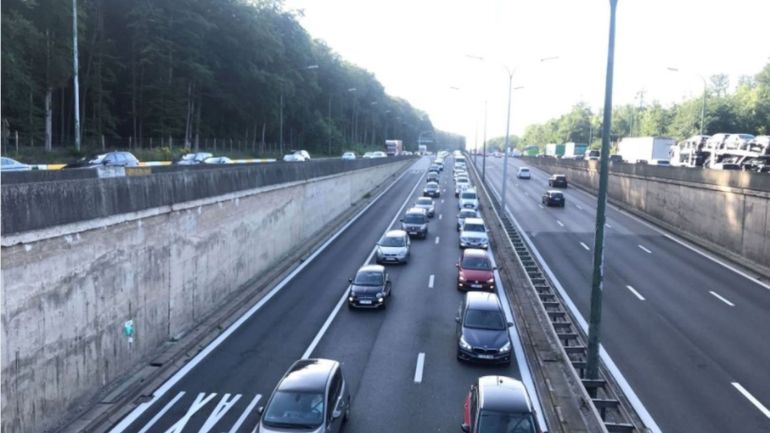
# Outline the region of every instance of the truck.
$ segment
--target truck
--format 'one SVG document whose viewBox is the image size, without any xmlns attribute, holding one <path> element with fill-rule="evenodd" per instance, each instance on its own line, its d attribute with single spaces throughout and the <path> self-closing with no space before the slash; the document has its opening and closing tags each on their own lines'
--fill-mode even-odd
<svg viewBox="0 0 770 433">
<path fill-rule="evenodd" d="M 545 155 L 552 157 L 561 158 L 565 153 L 565 144 L 558 144 L 550 143 L 546 144 L 545 151 Z"/>
<path fill-rule="evenodd" d="M 587 149 L 588 145 L 584 143 L 565 142 L 565 149 L 563 158 L 567 158 L 582 159 Z"/>
<path fill-rule="evenodd" d="M 418 154 L 423 155 L 427 155 L 427 145 L 418 145 Z"/>
<path fill-rule="evenodd" d="M 400 155 L 403 151 L 403 144 L 401 140 L 385 140 L 385 151 L 388 156 L 396 156 Z"/>
<path fill-rule="evenodd" d="M 654 163 L 660 160 L 669 161 L 671 147 L 675 145 L 675 140 L 665 137 L 651 137 L 627 137 L 622 139 L 618 145 L 618 154 L 622 157 L 624 161 L 631 163 L 637 163 L 641 162 L 648 163 Z"/>
<path fill-rule="evenodd" d="M 524 155 L 529 156 L 537 156 L 539 152 L 539 147 L 534 145 L 530 145 L 523 148 L 523 151 Z"/>
</svg>

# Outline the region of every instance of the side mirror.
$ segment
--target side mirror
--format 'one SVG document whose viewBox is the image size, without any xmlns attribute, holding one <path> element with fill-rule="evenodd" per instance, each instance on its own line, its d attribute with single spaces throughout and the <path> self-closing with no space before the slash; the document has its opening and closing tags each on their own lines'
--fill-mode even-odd
<svg viewBox="0 0 770 433">
<path fill-rule="evenodd" d="M 493 266 L 493 270 L 498 270 L 498 267 L 497 266 Z"/>
<path fill-rule="evenodd" d="M 468 433 L 470 432 L 470 428 L 468 424 L 462 424 L 461 426 L 461 430 L 466 433 Z"/>
<path fill-rule="evenodd" d="M 341 409 L 337 408 L 332 413 L 332 417 L 333 419 L 337 419 L 341 417 L 343 413 L 343 412 Z"/>
<path fill-rule="evenodd" d="M 455 320 L 458 324 L 459 323 L 461 322 L 461 318 L 458 316 L 456 316 Z"/>
<path fill-rule="evenodd" d="M 456 263 L 455 265 L 458 269 L 460 267 L 459 263 Z"/>
<path fill-rule="evenodd" d="M 262 415 L 264 411 L 264 406 L 259 406 L 257 409 L 257 411 L 258 415 Z"/>
<path fill-rule="evenodd" d="M 402 218 L 398 220 L 401 222 L 402 222 L 405 220 Z"/>
<path fill-rule="evenodd" d="M 348 281 L 350 283 L 352 283 L 353 279 L 352 281 L 352 278 L 349 278 Z"/>
<path fill-rule="evenodd" d="M 507 321 L 507 326 L 510 327 L 511 327 L 515 324 L 514 323 L 509 321 L 508 323 Z"/>
</svg>

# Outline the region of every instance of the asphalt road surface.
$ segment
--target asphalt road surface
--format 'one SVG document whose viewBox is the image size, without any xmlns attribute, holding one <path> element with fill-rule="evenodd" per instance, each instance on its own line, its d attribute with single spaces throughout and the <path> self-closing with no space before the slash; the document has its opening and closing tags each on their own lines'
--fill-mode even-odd
<svg viewBox="0 0 770 433">
<path fill-rule="evenodd" d="M 711 433 L 736 432 L 770 432 L 770 287 L 738 273 L 682 245 L 655 228 L 608 205 L 605 245 L 605 269 L 602 338 L 603 346 L 662 431 Z M 547 173 L 533 167 L 531 180 L 516 179 L 517 168 L 526 165 L 525 161 L 512 158 L 509 163 L 507 191 L 508 207 L 584 319 L 589 317 L 596 197 L 572 187 L 565 190 L 566 208 L 542 207 L 540 198 L 547 189 Z M 498 194 L 501 189 L 503 159 L 486 158 L 486 177 Z M 476 165 L 481 169 L 481 158 Z"/>
<path fill-rule="evenodd" d="M 456 360 L 455 317 L 462 295 L 455 287 L 459 251 L 456 224 L 457 206 L 450 169 L 441 174 L 442 196 L 437 200 L 436 217 L 431 220 L 427 240 L 413 239 L 409 264 L 388 266 L 393 284 L 392 297 L 385 311 L 349 311 L 343 301 L 349 278 L 368 260 L 377 240 L 389 227 L 398 225 L 398 217 L 421 194 L 429 159 L 423 158 L 415 163 L 392 187 L 299 272 L 292 277 L 243 323 L 197 364 L 191 363 L 155 392 L 155 398 L 137 408 L 113 428 L 112 432 L 213 432 L 220 433 L 253 432 L 258 419 L 256 408 L 264 404 L 280 378 L 294 361 L 304 356 L 330 358 L 341 362 L 352 394 L 352 413 L 344 431 L 365 433 L 420 432 L 459 432 L 465 393 L 478 376 L 498 373 L 520 378 L 516 362 L 509 366 L 480 366 L 461 363 Z M 424 360 L 422 369 L 417 369 L 420 353 Z"/>
</svg>

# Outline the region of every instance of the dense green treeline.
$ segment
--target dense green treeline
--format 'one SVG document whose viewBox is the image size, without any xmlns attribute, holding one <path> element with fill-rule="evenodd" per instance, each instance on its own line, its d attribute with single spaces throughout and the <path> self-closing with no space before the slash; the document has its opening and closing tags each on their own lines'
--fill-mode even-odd
<svg viewBox="0 0 770 433">
<path fill-rule="evenodd" d="M 388 96 L 374 75 L 342 59 L 321 41 L 313 40 L 297 21 L 297 12 L 287 11 L 279 0 L 78 0 L 78 33 L 81 128 L 84 146 L 99 147 L 103 136 L 108 147 L 186 146 L 211 148 L 215 138 L 221 147 L 236 142 L 240 149 L 261 153 L 275 153 L 292 148 L 305 148 L 312 152 L 337 152 L 349 147 L 378 146 L 387 138 L 403 139 L 408 148 L 415 148 L 419 133 L 434 130 L 429 117 L 402 99 Z M 72 1 L 55 0 L 5 0 L 2 9 L 2 102 L 4 145 L 9 145 L 8 137 L 18 131 L 23 144 L 46 148 L 70 146 L 74 143 L 72 56 Z"/>
<path fill-rule="evenodd" d="M 709 135 L 721 132 L 731 133 L 770 134 L 770 63 L 754 77 L 742 77 L 733 93 L 728 93 L 729 81 L 726 75 L 717 75 L 710 77 L 706 94 L 706 103 L 703 133 Z M 703 99 L 700 95 L 665 108 L 658 102 L 622 105 L 613 107 L 611 130 L 611 141 L 616 142 L 627 136 L 666 136 L 679 140 L 699 134 Z M 540 124 L 528 125 L 522 137 L 512 137 L 511 142 L 518 147 L 536 145 L 543 149 L 546 143 L 563 143 L 568 142 L 591 143 L 592 147 L 599 147 L 601 140 L 602 112 L 594 113 L 586 103 L 577 103 L 569 113 Z M 503 137 L 498 137 L 487 141 L 488 148 L 502 149 Z"/>
</svg>

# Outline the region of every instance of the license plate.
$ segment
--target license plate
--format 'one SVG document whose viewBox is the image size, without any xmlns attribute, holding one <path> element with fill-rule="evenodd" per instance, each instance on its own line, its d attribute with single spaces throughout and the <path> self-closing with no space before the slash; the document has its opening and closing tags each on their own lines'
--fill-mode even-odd
<svg viewBox="0 0 770 433">
<path fill-rule="evenodd" d="M 474 288 L 482 288 L 482 285 L 480 284 L 471 284 L 471 287 Z"/>
<path fill-rule="evenodd" d="M 481 359 L 493 359 L 493 357 L 492 355 L 480 354 L 477 356 Z"/>
<path fill-rule="evenodd" d="M 370 300 L 360 300 L 359 303 L 363 305 L 371 305 L 372 303 L 372 301 Z"/>
</svg>

